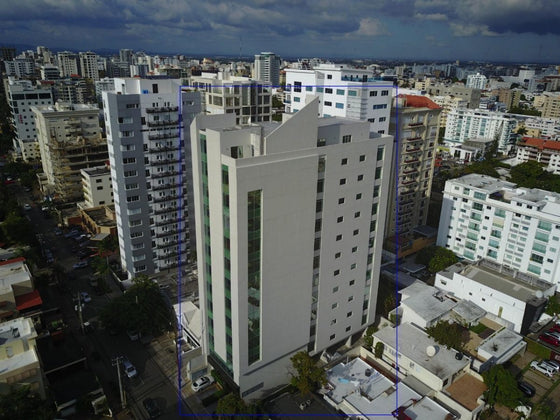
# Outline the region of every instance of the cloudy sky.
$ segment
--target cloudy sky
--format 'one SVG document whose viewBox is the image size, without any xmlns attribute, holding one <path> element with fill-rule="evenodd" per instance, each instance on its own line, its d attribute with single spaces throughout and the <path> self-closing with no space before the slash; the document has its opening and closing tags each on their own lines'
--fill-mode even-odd
<svg viewBox="0 0 560 420">
<path fill-rule="evenodd" d="M 28 44 L 76 50 L 129 48 L 153 52 L 172 53 L 250 55 L 263 51 L 273 51 L 284 56 L 304 56 L 462 60 L 468 59 L 493 61 L 560 62 L 560 0 L 243 0 L 239 1 L 203 0 L 8 0 L 0 2 L 0 42 L 4 44 Z"/>
</svg>

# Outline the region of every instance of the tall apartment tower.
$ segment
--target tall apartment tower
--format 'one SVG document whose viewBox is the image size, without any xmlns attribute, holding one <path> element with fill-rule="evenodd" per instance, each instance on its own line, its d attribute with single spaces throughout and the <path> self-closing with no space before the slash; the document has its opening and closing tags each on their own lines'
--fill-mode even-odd
<svg viewBox="0 0 560 420">
<path fill-rule="evenodd" d="M 287 113 L 299 111 L 305 104 L 307 95 L 316 95 L 320 97 L 319 115 L 325 117 L 335 116 L 361 120 L 367 120 L 370 124 L 370 130 L 376 133 L 388 134 L 392 95 L 392 82 L 384 81 L 375 77 L 373 71 L 361 69 L 350 68 L 343 65 L 323 64 L 312 70 L 286 69 L 285 109 Z"/>
<path fill-rule="evenodd" d="M 80 74 L 83 78 L 87 78 L 95 81 L 99 81 L 99 75 L 97 59 L 97 54 L 93 52 L 79 52 L 80 68 Z"/>
<path fill-rule="evenodd" d="M 433 176 L 439 126 L 439 116 L 442 110 L 439 106 L 424 96 L 406 95 L 400 95 L 396 99 L 398 106 L 393 107 L 391 119 L 391 133 L 395 133 L 395 141 L 398 163 L 391 168 L 398 173 L 391 177 L 395 185 L 390 189 L 391 197 L 386 228 L 386 236 L 397 235 L 407 237 L 411 237 L 414 228 L 426 224 Z"/>
<path fill-rule="evenodd" d="M 12 124 L 14 128 L 16 136 L 14 140 L 14 149 L 19 157 L 20 157 L 26 162 L 38 161 L 41 157 L 39 144 L 37 140 L 37 135 L 34 114 L 31 108 L 34 106 L 45 106 L 53 104 L 53 96 L 51 88 L 45 89 L 36 88 L 29 80 L 15 80 L 9 77 L 7 96 L 12 118 Z"/>
<path fill-rule="evenodd" d="M 95 167 L 103 164 L 108 158 L 106 139 L 102 137 L 99 121 L 99 110 L 97 106 L 79 104 L 59 103 L 52 106 L 42 106 L 32 107 L 35 117 L 37 129 L 37 137 L 40 147 L 42 168 L 46 178 L 45 188 L 49 194 L 55 194 L 57 198 L 63 201 L 77 201 L 83 199 L 83 189 L 81 183 L 81 169 Z"/>
<path fill-rule="evenodd" d="M 127 271 L 131 278 L 139 274 L 149 274 L 173 268 L 186 263 L 190 235 L 187 209 L 190 184 L 190 132 L 188 128 L 191 121 L 201 108 L 199 92 L 180 92 L 180 80 L 164 79 L 135 79 L 114 79 L 115 91 L 102 93 L 107 129 L 107 136 L 122 268 Z"/>
<path fill-rule="evenodd" d="M 119 57 L 121 62 L 125 62 L 129 65 L 133 65 L 133 50 L 129 49 L 121 49 L 119 52 Z"/>
<path fill-rule="evenodd" d="M 476 74 L 467 76 L 466 87 L 468 88 L 472 88 L 484 90 L 486 86 L 487 80 L 486 76 L 482 75 L 484 74 L 477 73 Z"/>
<path fill-rule="evenodd" d="M 300 350 L 316 354 L 337 343 L 346 341 L 374 321 L 385 218 L 389 193 L 393 137 L 371 133 L 369 123 L 339 118 L 318 118 L 319 103 L 316 97 L 296 114 L 286 115 L 283 123 L 264 123 L 248 126 L 235 125 L 235 115 L 201 115 L 195 118 L 191 128 L 200 303 L 203 314 L 204 348 L 212 364 L 239 385 L 241 396 L 247 400 L 258 399 L 275 387 L 289 381 L 290 357 Z"/>
<path fill-rule="evenodd" d="M 78 58 L 76 54 L 72 52 L 66 51 L 64 52 L 59 52 L 57 55 L 58 62 L 58 66 L 60 71 L 60 77 L 69 77 L 74 74 L 79 74 L 78 63 Z"/>
<path fill-rule="evenodd" d="M 236 124 L 248 124 L 254 122 L 272 121 L 272 85 L 244 77 L 236 77 L 221 73 L 202 73 L 202 76 L 193 76 L 189 78 L 187 84 L 203 93 L 203 99 L 204 111 L 210 114 L 222 114 L 231 113 L 236 115 Z"/>
<path fill-rule="evenodd" d="M 255 55 L 254 68 L 254 73 L 253 75 L 254 79 L 272 84 L 274 87 L 278 87 L 279 83 L 281 58 L 271 52 L 262 52 Z"/>
<path fill-rule="evenodd" d="M 526 281 L 534 282 L 539 279 L 556 285 L 560 284 L 560 194 L 538 189 L 519 188 L 516 184 L 479 174 L 470 174 L 446 182 L 438 232 L 437 244 L 448 248 L 460 257 L 470 261 L 485 259 L 525 274 Z"/>
</svg>

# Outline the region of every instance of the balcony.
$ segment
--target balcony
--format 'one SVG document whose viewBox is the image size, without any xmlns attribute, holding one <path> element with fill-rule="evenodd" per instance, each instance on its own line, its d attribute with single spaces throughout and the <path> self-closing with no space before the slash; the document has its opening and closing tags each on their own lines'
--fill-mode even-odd
<svg viewBox="0 0 560 420">
<path fill-rule="evenodd" d="M 148 135 L 148 139 L 151 140 L 157 140 L 175 138 L 179 137 L 179 132 L 169 132 L 171 133 L 155 134 Z"/>
<path fill-rule="evenodd" d="M 168 201 L 174 201 L 179 199 L 181 197 L 178 195 L 172 195 L 168 196 L 155 198 L 152 200 L 154 203 L 160 203 Z"/>
<path fill-rule="evenodd" d="M 158 244 L 157 243 L 157 248 L 160 249 L 166 248 L 179 245 L 180 242 L 178 241 L 167 241 L 169 242 L 165 242 Z"/>
<path fill-rule="evenodd" d="M 175 106 L 171 107 L 156 107 L 146 108 L 146 112 L 150 114 L 157 113 L 173 112 L 177 112 L 178 110 L 178 106 Z"/>
<path fill-rule="evenodd" d="M 159 165 L 170 164 L 180 163 L 180 159 L 164 159 L 160 160 L 152 160 L 148 163 L 153 166 Z"/>
<path fill-rule="evenodd" d="M 178 125 L 179 121 L 177 120 L 171 120 L 169 121 L 148 121 L 148 126 L 151 127 L 158 127 L 169 126 Z"/>
<path fill-rule="evenodd" d="M 171 183 L 173 184 L 168 183 L 168 184 L 152 186 L 152 190 L 155 191 L 163 190 L 168 189 L 176 188 L 181 186 L 182 185 L 175 183 Z"/>
<path fill-rule="evenodd" d="M 176 171 L 168 171 L 166 172 L 159 172 L 151 173 L 150 177 L 153 178 L 160 178 L 167 177 L 176 176 L 180 174 L 180 172 Z"/>
<path fill-rule="evenodd" d="M 422 122 L 413 122 L 408 124 L 409 127 L 417 127 L 422 126 L 425 124 Z"/>
<path fill-rule="evenodd" d="M 172 151 L 176 151 L 180 149 L 180 147 L 184 147 L 184 143 L 182 141 L 179 145 L 173 146 L 168 146 L 151 148 L 147 149 L 152 153 L 163 152 Z"/>
<path fill-rule="evenodd" d="M 177 212 L 181 210 L 182 208 L 183 207 L 179 207 L 175 206 L 176 207 L 168 207 L 153 211 L 153 214 L 156 215 L 164 214 L 173 212 Z"/>
<path fill-rule="evenodd" d="M 413 153 L 421 150 L 420 148 L 416 147 L 412 148 L 405 148 L 407 149 L 403 150 L 403 153 Z"/>
<path fill-rule="evenodd" d="M 173 235 L 177 235 L 179 233 L 178 230 L 174 229 L 171 229 L 164 232 L 160 232 L 155 234 L 155 237 L 158 238 L 163 238 L 167 236 Z"/>
<path fill-rule="evenodd" d="M 404 180 L 400 183 L 403 185 L 408 185 L 416 182 L 416 180 L 414 179 L 410 180 Z"/>
<path fill-rule="evenodd" d="M 422 137 L 418 136 L 414 137 L 410 137 L 404 139 L 407 141 L 411 141 L 410 142 L 421 140 L 422 140 Z"/>
<path fill-rule="evenodd" d="M 405 170 L 401 173 L 406 174 L 418 173 L 419 172 L 418 169 L 414 168 L 412 169 Z"/>
</svg>

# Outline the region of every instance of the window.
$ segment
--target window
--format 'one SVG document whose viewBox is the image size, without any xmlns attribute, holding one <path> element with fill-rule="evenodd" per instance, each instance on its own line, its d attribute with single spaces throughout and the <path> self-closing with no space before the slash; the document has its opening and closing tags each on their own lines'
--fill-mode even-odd
<svg viewBox="0 0 560 420">
<path fill-rule="evenodd" d="M 383 122 L 386 121 L 386 117 L 380 117 L 379 120 L 379 122 Z"/>
<path fill-rule="evenodd" d="M 382 109 L 387 109 L 387 104 L 376 104 L 375 105 L 374 104 L 372 108 L 373 110 Z"/>
<path fill-rule="evenodd" d="M 348 160 L 347 158 L 343 158 L 341 161 L 341 165 L 347 165 L 348 161 Z"/>
<path fill-rule="evenodd" d="M 357 229 L 353 231 L 353 235 L 356 236 L 359 234 L 359 229 Z"/>
<path fill-rule="evenodd" d="M 306 86 L 306 91 L 311 92 L 313 91 L 313 87 L 311 86 Z"/>
<path fill-rule="evenodd" d="M 345 201 L 345 199 L 344 198 L 340 198 L 339 197 L 338 202 L 339 205 L 344 203 Z"/>
<path fill-rule="evenodd" d="M 377 96 L 377 91 L 370 91 L 369 94 L 370 97 L 374 97 Z"/>
<path fill-rule="evenodd" d="M 336 309 L 338 307 L 338 303 L 334 303 L 331 305 L 331 309 Z"/>
<path fill-rule="evenodd" d="M 335 259 L 337 259 L 341 257 L 341 252 L 337 252 L 336 254 L 335 252 Z"/>
<path fill-rule="evenodd" d="M 297 81 L 295 81 L 294 84 L 294 92 L 298 92 L 298 93 L 302 91 L 302 83 Z"/>
<path fill-rule="evenodd" d="M 381 96 L 388 96 L 389 92 L 388 90 L 382 90 L 381 92 Z"/>
<path fill-rule="evenodd" d="M 131 164 L 136 163 L 136 158 L 123 158 L 123 164 Z"/>
<path fill-rule="evenodd" d="M 353 96 L 353 97 L 357 96 L 357 91 L 353 90 L 349 90 L 348 92 L 348 96 Z"/>
<path fill-rule="evenodd" d="M 348 332 L 351 330 L 351 326 L 347 326 L 349 327 L 346 327 L 345 331 Z"/>
<path fill-rule="evenodd" d="M 338 109 L 344 109 L 344 104 L 342 103 L 336 103 L 335 106 Z"/>
<path fill-rule="evenodd" d="M 360 200 L 362 198 L 362 194 L 361 193 L 357 193 L 355 198 L 356 200 Z"/>
<path fill-rule="evenodd" d="M 336 241 L 338 241 L 342 240 L 342 235 L 340 234 L 336 236 Z"/>
<path fill-rule="evenodd" d="M 355 284 L 355 280 L 352 280 L 349 282 L 349 286 L 351 286 Z"/>
<path fill-rule="evenodd" d="M 360 155 L 359 157 L 359 161 L 362 162 L 364 162 L 366 160 L 366 156 L 364 155 Z"/>
<path fill-rule="evenodd" d="M 332 334 L 330 337 L 330 339 L 331 341 L 335 339 L 336 335 L 337 334 Z"/>
<path fill-rule="evenodd" d="M 139 196 L 131 196 L 127 197 L 127 202 L 132 202 L 139 201 Z"/>
<path fill-rule="evenodd" d="M 346 184 L 346 180 L 347 179 L 343 178 L 339 180 L 339 185 L 344 185 Z"/>
<path fill-rule="evenodd" d="M 348 312 L 347 311 L 346 317 L 348 318 L 352 316 L 352 311 Z M 354 297 L 351 297 L 347 300 L 351 301 L 353 298 Z"/>
<path fill-rule="evenodd" d="M 340 287 L 337 286 L 333 287 L 332 292 L 333 293 L 334 293 L 338 292 L 339 288 Z"/>
<path fill-rule="evenodd" d="M 358 211 L 359 212 L 355 212 L 354 215 L 355 218 L 359 218 L 360 216 L 360 212 Z"/>
<path fill-rule="evenodd" d="M 333 89 L 331 88 L 325 88 L 325 93 L 330 94 L 334 93 L 333 92 Z"/>
<path fill-rule="evenodd" d="M 343 143 L 347 143 L 351 142 L 351 135 L 343 135 L 342 140 Z"/>
<path fill-rule="evenodd" d="M 334 276 L 338 276 L 340 274 L 340 270 L 338 269 L 334 271 L 333 274 Z"/>
<path fill-rule="evenodd" d="M 378 180 L 381 178 L 382 172 L 382 167 L 376 167 L 375 174 L 375 179 Z"/>
<path fill-rule="evenodd" d="M 354 269 L 356 268 L 356 263 L 353 263 L 353 265 L 352 263 L 350 267 L 352 271 Z"/>
<path fill-rule="evenodd" d="M 377 150 L 377 161 L 383 160 L 384 158 L 384 147 L 378 147 Z"/>
<path fill-rule="evenodd" d="M 294 102 L 300 102 L 301 98 L 300 100 L 300 97 L 296 97 L 294 96 L 293 98 Z"/>
<path fill-rule="evenodd" d="M 337 223 L 339 223 L 343 222 L 344 219 L 343 216 L 339 216 L 337 219 Z"/>
<path fill-rule="evenodd" d="M 345 93 L 346 92 L 342 89 L 337 89 L 336 92 L 337 95 L 344 95 Z"/>
<path fill-rule="evenodd" d="M 364 177 L 363 174 L 359 174 L 361 175 L 358 175 L 357 180 L 358 182 L 363 180 Z"/>
<path fill-rule="evenodd" d="M 328 101 L 324 101 L 324 106 L 332 106 L 332 102 Z"/>
</svg>

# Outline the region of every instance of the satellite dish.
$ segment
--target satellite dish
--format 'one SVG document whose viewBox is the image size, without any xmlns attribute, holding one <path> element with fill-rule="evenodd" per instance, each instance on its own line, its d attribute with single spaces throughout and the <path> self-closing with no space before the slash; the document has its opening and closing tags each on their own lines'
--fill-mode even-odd
<svg viewBox="0 0 560 420">
<path fill-rule="evenodd" d="M 433 357 L 436 353 L 437 351 L 435 347 L 431 345 L 426 348 L 426 353 L 429 357 Z"/>
</svg>

